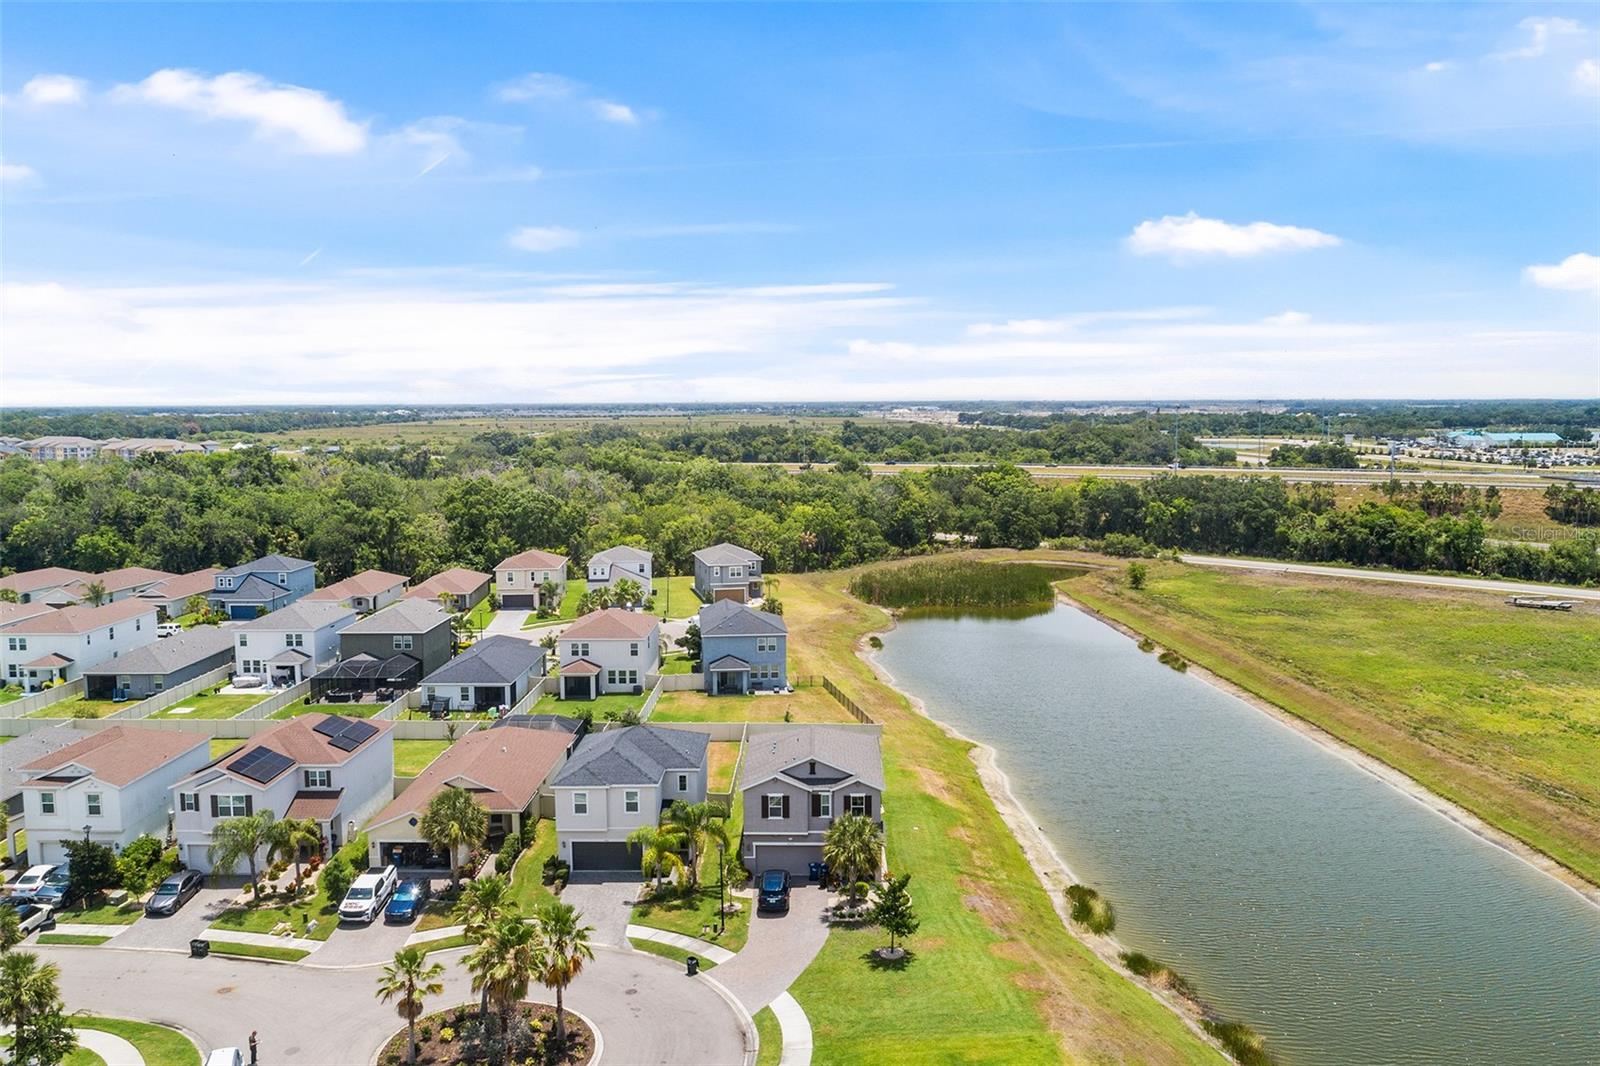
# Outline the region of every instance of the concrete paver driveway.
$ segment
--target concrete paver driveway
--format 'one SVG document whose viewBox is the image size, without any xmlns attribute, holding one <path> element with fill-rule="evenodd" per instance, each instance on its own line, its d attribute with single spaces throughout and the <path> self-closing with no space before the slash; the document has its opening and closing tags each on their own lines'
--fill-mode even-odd
<svg viewBox="0 0 1600 1066">
<path fill-rule="evenodd" d="M 828 935 L 828 926 L 823 914 L 829 894 L 819 887 L 803 884 L 792 888 L 790 909 L 787 914 L 752 914 L 748 943 L 731 960 L 718 966 L 713 974 L 753 1014 L 787 990 L 820 951 Z"/>
<path fill-rule="evenodd" d="M 340 923 L 324 944 L 306 961 L 306 965 L 321 966 L 357 966 L 388 963 L 405 944 L 406 940 L 415 930 L 415 923 L 394 924 L 386 923 L 381 916 L 369 925 Z"/>
<path fill-rule="evenodd" d="M 586 923 L 594 927 L 593 941 L 620 947 L 627 947 L 626 927 L 632 912 L 632 906 L 643 886 L 640 877 L 623 874 L 592 874 L 574 873 L 560 898 L 577 909 Z"/>
<path fill-rule="evenodd" d="M 188 953 L 190 940 L 200 936 L 233 902 L 240 890 L 238 886 L 217 888 L 207 886 L 200 889 L 174 916 L 143 916 L 128 930 L 117 937 L 116 944 L 132 948 L 167 949 Z M 63 915 L 60 920 L 65 922 L 69 916 Z"/>
</svg>

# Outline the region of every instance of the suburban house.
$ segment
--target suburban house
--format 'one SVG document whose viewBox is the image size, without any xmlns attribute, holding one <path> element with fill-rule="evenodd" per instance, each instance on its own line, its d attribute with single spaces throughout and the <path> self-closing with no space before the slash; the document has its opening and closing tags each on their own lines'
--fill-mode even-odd
<svg viewBox="0 0 1600 1066">
<path fill-rule="evenodd" d="M 29 603 L 15 603 L 7 601 L 0 601 L 0 630 L 22 620 L 52 613 L 55 609 L 45 604 L 37 601 Z"/>
<path fill-rule="evenodd" d="M 275 554 L 217 572 L 208 599 L 213 607 L 223 611 L 233 620 L 253 619 L 262 613 L 276 611 L 315 590 L 315 570 L 312 562 Z"/>
<path fill-rule="evenodd" d="M 507 635 L 496 635 L 478 641 L 438 669 L 424 677 L 421 683 L 424 705 L 431 708 L 477 710 L 514 706 L 534 685 L 541 683 L 546 671 L 545 651 L 533 642 Z"/>
<path fill-rule="evenodd" d="M 726 542 L 694 552 L 694 590 L 703 602 L 709 603 L 722 599 L 731 599 L 741 602 L 762 597 L 761 557 L 756 553 L 736 545 Z"/>
<path fill-rule="evenodd" d="M 45 597 L 45 602 L 55 606 L 92 602 L 90 586 L 99 585 L 102 603 L 128 599 L 164 581 L 177 576 L 167 572 L 143 567 L 126 567 L 81 578 L 57 589 Z"/>
<path fill-rule="evenodd" d="M 291 718 L 259 733 L 240 747 L 171 784 L 170 808 L 175 812 L 175 833 L 181 859 L 192 869 L 209 874 L 212 831 L 217 822 L 269 810 L 277 817 L 316 821 L 331 852 L 355 835 L 362 824 L 393 797 L 393 723 L 313 713 Z"/>
<path fill-rule="evenodd" d="M 75 680 L 88 669 L 157 640 L 157 609 L 136 599 L 108 603 L 99 607 L 71 606 L 14 621 L 0 630 L 0 669 L 6 681 L 33 691 L 52 684 Z"/>
<path fill-rule="evenodd" d="M 647 675 L 658 673 L 660 668 L 660 623 L 654 615 L 617 608 L 609 608 L 584 615 L 567 627 L 558 640 L 562 699 L 591 699 L 607 693 L 639 693 Z"/>
<path fill-rule="evenodd" d="M 409 655 L 419 663 L 423 674 L 431 673 L 449 661 L 453 652 L 453 637 L 450 614 L 434 602 L 419 599 L 400 601 L 366 616 L 343 629 L 340 635 L 340 655 L 346 659 L 364 654 L 381 659 L 400 654 Z"/>
<path fill-rule="evenodd" d="M 503 559 L 496 567 L 496 594 L 503 608 L 537 610 L 542 604 L 554 610 L 559 607 L 566 590 L 568 557 L 536 549 L 531 549 Z M 556 589 L 548 603 L 544 603 L 544 591 L 542 587 L 547 582 L 554 582 Z"/>
<path fill-rule="evenodd" d="M 448 596 L 452 609 L 458 612 L 467 611 L 487 597 L 492 575 L 457 567 L 443 571 L 412 587 L 405 594 L 406 599 L 425 599 L 438 603 L 442 597 Z"/>
<path fill-rule="evenodd" d="M 48 567 L 16 573 L 0 578 L 0 590 L 8 590 L 16 593 L 20 603 L 28 603 L 43 599 L 48 594 L 80 580 L 93 577 L 86 572 L 63 567 Z"/>
<path fill-rule="evenodd" d="M 364 614 L 381 609 L 399 601 L 405 593 L 409 579 L 400 575 L 369 569 L 309 593 L 306 598 L 316 600 L 331 600 L 342 603 Z"/>
<path fill-rule="evenodd" d="M 438 852 L 421 836 L 420 823 L 431 798 L 446 788 L 466 790 L 489 810 L 489 846 L 520 831 L 525 823 L 537 821 L 540 794 L 553 772 L 565 763 L 580 739 L 574 732 L 528 729 L 489 729 L 470 732 L 430 763 L 367 827 L 371 866 L 390 864 L 405 868 L 449 868 L 450 855 Z"/>
<path fill-rule="evenodd" d="M 597 553 L 589 559 L 587 566 L 587 588 L 591 591 L 604 587 L 613 587 L 620 581 L 625 579 L 634 581 L 642 587 L 644 599 L 649 599 L 653 590 L 653 556 L 651 552 L 634 546 L 619 545 Z"/>
<path fill-rule="evenodd" d="M 168 790 L 174 781 L 204 766 L 209 759 L 208 736 L 115 725 L 86 734 L 84 738 L 23 765 L 21 786 L 30 854 L 40 862 L 58 863 L 68 858 L 63 845 L 66 841 L 87 839 L 119 850 L 144 833 L 164 838 L 168 823 Z"/>
<path fill-rule="evenodd" d="M 35 460 L 48 461 L 83 461 L 95 458 L 100 453 L 101 441 L 77 436 L 66 436 L 52 435 L 24 441 L 21 446 L 22 450 Z"/>
<path fill-rule="evenodd" d="M 87 699 L 144 699 L 234 662 L 235 636 L 231 631 L 216 626 L 195 626 L 177 634 L 150 642 L 115 659 L 84 670 Z"/>
<path fill-rule="evenodd" d="M 65 723 L 51 727 L 38 729 L 13 737 L 0 747 L 0 801 L 8 817 L 5 840 L 9 853 L 16 858 L 13 864 L 26 868 L 31 863 L 19 837 L 27 829 L 22 783 L 25 779 L 24 766 L 80 740 L 87 734 L 71 725 Z"/>
<path fill-rule="evenodd" d="M 782 689 L 788 685 L 786 664 L 787 626 L 782 616 L 754 609 L 734 600 L 718 600 L 703 607 L 699 613 L 701 639 L 702 669 L 707 693 L 713 695 Z"/>
<path fill-rule="evenodd" d="M 156 607 L 162 612 L 164 619 L 176 618 L 186 613 L 188 600 L 194 596 L 208 597 L 214 588 L 218 567 L 208 567 L 186 574 L 172 576 L 157 582 L 137 593 L 139 599 Z"/>
<path fill-rule="evenodd" d="M 231 628 L 235 641 L 235 677 L 251 676 L 261 678 L 263 686 L 286 687 L 307 679 L 336 660 L 339 654 L 341 632 L 356 621 L 357 615 L 352 609 L 335 602 L 303 600 Z"/>
<path fill-rule="evenodd" d="M 640 850 L 626 840 L 639 827 L 658 824 L 662 810 L 678 799 L 692 804 L 705 801 L 708 733 L 641 725 L 590 734 L 550 784 L 555 797 L 558 855 L 575 870 L 640 870 Z"/>
<path fill-rule="evenodd" d="M 744 821 L 740 853 L 744 866 L 758 876 L 764 870 L 783 869 L 794 875 L 808 875 L 811 863 L 821 863 L 825 832 L 836 818 L 851 814 L 881 822 L 884 779 L 881 752 L 881 731 L 875 727 L 813 725 L 784 727 L 769 731 L 752 730 L 747 739 L 739 785 Z"/>
</svg>

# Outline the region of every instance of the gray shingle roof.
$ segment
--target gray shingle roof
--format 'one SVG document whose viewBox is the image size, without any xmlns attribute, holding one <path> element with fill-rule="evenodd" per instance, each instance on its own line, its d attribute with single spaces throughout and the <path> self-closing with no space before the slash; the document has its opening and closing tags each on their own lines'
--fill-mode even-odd
<svg viewBox="0 0 1600 1066">
<path fill-rule="evenodd" d="M 882 790 L 885 784 L 882 763 L 880 734 L 875 730 L 817 726 L 799 726 L 788 730 L 750 734 L 748 738 L 739 788 L 743 789 L 754 786 L 799 763 L 815 760 L 855 775 L 862 782 Z"/>
<path fill-rule="evenodd" d="M 732 600 L 720 600 L 702 607 L 699 613 L 699 624 L 702 637 L 723 637 L 784 635 L 788 632 L 783 616 L 754 609 Z"/>
<path fill-rule="evenodd" d="M 506 685 L 526 675 L 544 659 L 544 650 L 531 642 L 507 635 L 496 635 L 481 640 L 424 678 L 421 684 Z"/>
<path fill-rule="evenodd" d="M 65 724 L 54 727 L 34 730 L 15 737 L 0 747 L 0 797 L 12 795 L 19 790 L 24 777 L 19 768 L 84 739 L 85 732 Z"/>
<path fill-rule="evenodd" d="M 340 632 L 347 634 L 421 634 L 429 632 L 442 624 L 448 624 L 450 615 L 439 607 L 437 603 L 424 599 L 402 599 L 363 618 Z"/>
<path fill-rule="evenodd" d="M 283 597 L 289 594 L 289 589 L 254 574 L 249 574 L 239 581 L 233 589 L 213 589 L 207 594 L 208 598 L 226 601 L 235 600 L 244 603 L 265 602 Z"/>
<path fill-rule="evenodd" d="M 352 609 L 334 601 L 319 601 L 301 600 L 244 623 L 236 628 L 245 631 L 282 631 L 296 629 L 318 629 L 342 617 L 354 617 L 355 613 Z"/>
<path fill-rule="evenodd" d="M 734 544 L 725 542 L 693 552 L 694 558 L 708 565 L 716 566 L 723 565 L 737 565 L 761 561 L 759 554 Z"/>
<path fill-rule="evenodd" d="M 206 659 L 232 650 L 235 644 L 232 630 L 211 626 L 198 626 L 177 634 L 156 640 L 85 671 L 86 675 L 161 675 L 173 673 Z"/>
<path fill-rule="evenodd" d="M 247 563 L 226 569 L 222 572 L 227 575 L 237 575 L 258 572 L 290 572 L 313 565 L 311 562 L 279 554 L 271 554 Z"/>
<path fill-rule="evenodd" d="M 701 732 L 640 725 L 588 735 L 567 764 L 551 783 L 555 787 L 604 787 L 612 785 L 656 785 L 669 770 L 700 769 L 706 765 L 709 735 Z"/>
<path fill-rule="evenodd" d="M 653 558 L 652 553 L 643 549 L 626 545 L 618 545 L 596 553 L 588 560 L 591 566 L 597 563 L 630 562 L 650 562 Z"/>
</svg>

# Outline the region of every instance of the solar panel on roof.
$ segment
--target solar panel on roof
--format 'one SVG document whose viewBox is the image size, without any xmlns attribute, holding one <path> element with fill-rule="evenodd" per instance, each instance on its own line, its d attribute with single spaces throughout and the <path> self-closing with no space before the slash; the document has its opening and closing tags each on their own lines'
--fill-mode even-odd
<svg viewBox="0 0 1600 1066">
<path fill-rule="evenodd" d="M 360 746 L 360 742 L 353 740 L 347 735 L 342 735 L 331 738 L 330 744 L 339 749 L 348 752 L 354 751 Z"/>
<path fill-rule="evenodd" d="M 236 773 L 245 774 L 247 770 L 254 766 L 266 749 L 255 747 L 229 764 L 228 769 Z"/>
<path fill-rule="evenodd" d="M 263 753 L 249 770 L 241 772 L 241 775 L 261 783 L 269 782 L 294 765 L 294 760 L 284 754 L 268 749 L 258 749 Z"/>
<path fill-rule="evenodd" d="M 358 720 L 351 722 L 340 736 L 353 740 L 358 745 L 379 732 L 377 727 L 367 722 Z"/>
<path fill-rule="evenodd" d="M 343 732 L 350 722 L 339 715 L 328 715 L 325 719 L 314 726 L 314 731 L 329 737 L 334 737 Z"/>
</svg>

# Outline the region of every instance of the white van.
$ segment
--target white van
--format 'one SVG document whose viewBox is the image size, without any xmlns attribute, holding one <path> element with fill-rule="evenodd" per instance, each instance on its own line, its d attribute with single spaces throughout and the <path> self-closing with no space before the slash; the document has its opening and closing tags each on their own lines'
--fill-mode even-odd
<svg viewBox="0 0 1600 1066">
<path fill-rule="evenodd" d="M 181 634 L 185 628 L 179 623 L 175 622 L 164 622 L 157 625 L 157 636 L 163 638 Z"/>
<path fill-rule="evenodd" d="M 397 871 L 395 866 L 391 865 L 378 870 L 374 869 L 356 878 L 339 906 L 340 921 L 371 923 L 382 911 L 397 885 Z"/>
</svg>

